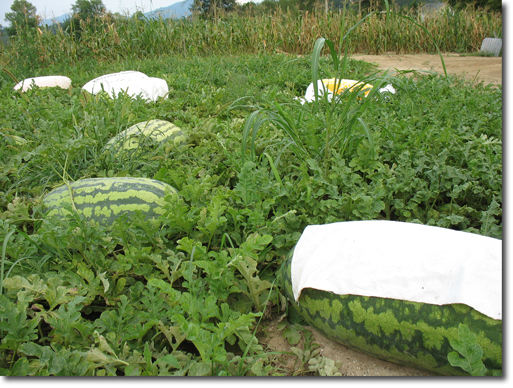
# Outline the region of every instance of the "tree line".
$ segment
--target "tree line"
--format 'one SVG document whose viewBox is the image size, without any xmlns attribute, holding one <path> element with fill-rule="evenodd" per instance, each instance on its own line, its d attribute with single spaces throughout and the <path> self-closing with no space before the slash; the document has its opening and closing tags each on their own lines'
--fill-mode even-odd
<svg viewBox="0 0 513 388">
<path fill-rule="evenodd" d="M 14 0 L 10 8 L 12 11 L 5 14 L 5 20 L 10 22 L 10 26 L 2 27 L 9 37 L 16 35 L 21 31 L 38 27 L 41 18 L 37 14 L 37 9 L 33 4 L 26 0 Z M 104 15 L 106 12 L 106 7 L 101 0 L 78 0 L 71 7 L 72 17 L 66 19 L 62 26 L 63 29 L 77 34 L 80 30 L 80 20 L 94 20 L 95 17 Z"/>
</svg>

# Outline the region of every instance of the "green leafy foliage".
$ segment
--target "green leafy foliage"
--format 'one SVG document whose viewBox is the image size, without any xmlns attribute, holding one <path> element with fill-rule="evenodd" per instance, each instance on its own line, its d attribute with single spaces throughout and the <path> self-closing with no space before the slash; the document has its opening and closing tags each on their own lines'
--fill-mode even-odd
<svg viewBox="0 0 513 388">
<path fill-rule="evenodd" d="M 236 6 L 235 0 L 222 0 L 216 1 L 206 0 L 198 1 L 200 0 L 195 0 L 190 8 L 191 11 L 199 13 L 202 17 L 207 18 L 217 18 L 217 15 L 224 12 L 230 12 L 234 10 Z"/>
<path fill-rule="evenodd" d="M 297 358 L 296 363 L 299 365 L 296 373 L 314 373 L 321 376 L 341 376 L 339 370 L 342 364 L 340 360 L 336 361 L 321 355 L 321 348 L 313 340 L 313 335 L 309 330 L 298 324 L 289 324 L 284 327 L 282 334 L 292 346 L 290 350 Z"/>
<path fill-rule="evenodd" d="M 102 1 L 103 0 L 77 0 L 71 7 L 71 11 L 72 17 L 67 18 L 63 23 L 62 29 L 79 40 L 81 39 L 83 34 L 87 33 L 87 31 L 93 31 L 95 30 L 100 19 L 106 12 L 106 8 Z"/>
<path fill-rule="evenodd" d="M 25 34 L 29 30 L 35 29 L 38 24 L 36 13 L 36 7 L 31 3 L 25 0 L 14 0 L 10 7 L 11 12 L 7 12 L 5 15 L 5 20 L 10 22 L 10 26 L 5 28 L 5 30 L 9 36 L 19 35 Z"/>
<path fill-rule="evenodd" d="M 485 376 L 488 371 L 482 361 L 483 351 L 481 347 L 477 342 L 477 338 L 475 334 L 471 333 L 468 327 L 462 323 L 458 327 L 458 339 L 454 339 L 449 342 L 455 351 L 448 354 L 448 359 L 452 366 L 459 367 L 473 376 Z"/>
<path fill-rule="evenodd" d="M 37 320 L 28 320 L 26 309 L 22 307 L 21 309 L 10 300 L 3 295 L 0 295 L 0 327 L 3 333 L 0 348 L 16 351 L 19 347 L 23 343 L 37 339 L 37 332 L 36 328 L 38 323 Z"/>
</svg>

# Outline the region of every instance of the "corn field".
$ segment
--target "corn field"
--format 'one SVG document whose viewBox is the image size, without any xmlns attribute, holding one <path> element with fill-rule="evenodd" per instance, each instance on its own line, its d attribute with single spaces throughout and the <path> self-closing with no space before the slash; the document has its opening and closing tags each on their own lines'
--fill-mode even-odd
<svg viewBox="0 0 513 388">
<path fill-rule="evenodd" d="M 81 21 L 81 32 L 79 40 L 71 31 L 64 31 L 61 26 L 52 29 L 46 26 L 28 31 L 23 31 L 11 39 L 10 44 L 0 48 L 0 58 L 3 65 L 7 66 L 21 62 L 28 63 L 35 69 L 57 63 L 74 64 L 85 58 L 103 61 L 129 57 L 148 58 L 169 54 L 189 56 L 193 55 L 232 54 L 284 53 L 302 55 L 310 53 L 315 39 L 322 37 L 338 42 L 351 26 L 355 26 L 363 16 L 357 12 L 325 12 L 323 8 L 311 12 L 293 13 L 289 11 L 278 11 L 271 14 L 254 15 L 233 13 L 222 15 L 216 19 L 206 20 L 194 17 L 178 20 L 103 17 L 89 22 Z M 481 11 L 470 7 L 464 10 L 447 12 L 421 20 L 417 10 L 413 9 L 399 13 L 378 13 L 367 18 L 353 29 L 347 42 L 349 53 L 382 54 L 389 51 L 406 54 L 411 53 L 435 53 L 434 40 L 442 52 L 470 53 L 479 51 L 482 42 L 485 37 L 502 37 L 502 17 L 500 13 Z"/>
</svg>

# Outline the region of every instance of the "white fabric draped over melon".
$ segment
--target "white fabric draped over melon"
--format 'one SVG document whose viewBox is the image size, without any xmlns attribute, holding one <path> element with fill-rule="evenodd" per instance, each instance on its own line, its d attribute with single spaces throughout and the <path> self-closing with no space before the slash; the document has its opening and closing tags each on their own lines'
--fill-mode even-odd
<svg viewBox="0 0 513 388">
<path fill-rule="evenodd" d="M 462 303 L 494 319 L 502 320 L 502 240 L 439 227 L 410 223 L 380 220 L 343 222 L 324 225 L 311 225 L 306 228 L 296 246 L 291 265 L 292 287 L 296 302 L 304 288 L 310 288 L 328 291 L 341 295 L 347 294 L 388 298 L 440 305 Z"/>
</svg>

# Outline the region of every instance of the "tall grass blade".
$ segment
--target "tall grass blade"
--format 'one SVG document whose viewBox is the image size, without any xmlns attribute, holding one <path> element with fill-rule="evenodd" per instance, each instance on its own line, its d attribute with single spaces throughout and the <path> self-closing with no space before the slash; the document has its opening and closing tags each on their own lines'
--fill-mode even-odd
<svg viewBox="0 0 513 388">
<path fill-rule="evenodd" d="M 253 159 L 255 156 L 255 145 L 256 135 L 259 129 L 266 120 L 263 116 L 262 110 L 258 110 L 251 113 L 247 119 L 243 130 L 242 139 L 242 151 L 241 149 L 242 155 L 241 154 L 242 161 L 242 165 L 244 165 L 247 146 L 248 140 L 251 133 L 251 155 Z"/>
<path fill-rule="evenodd" d="M 284 186 L 279 174 L 275 165 L 272 157 L 266 152 L 265 151 L 263 155 L 267 158 L 271 168 L 274 176 L 277 181 L 282 189 L 284 189 Z"/>
<path fill-rule="evenodd" d="M 312 81 L 314 89 L 315 100 L 317 103 L 318 99 L 319 93 L 317 81 L 319 78 L 319 63 L 322 49 L 326 40 L 326 39 L 321 37 L 317 39 L 314 45 L 312 56 Z"/>
<path fill-rule="evenodd" d="M 16 229 L 8 229 L 8 231 L 5 236 L 4 239 L 2 247 L 1 261 L 0 266 L 0 295 L 2 295 L 3 291 L 4 272 L 4 268 L 6 260 L 6 256 L 7 246 L 9 242 L 10 237 L 15 233 Z"/>
</svg>

